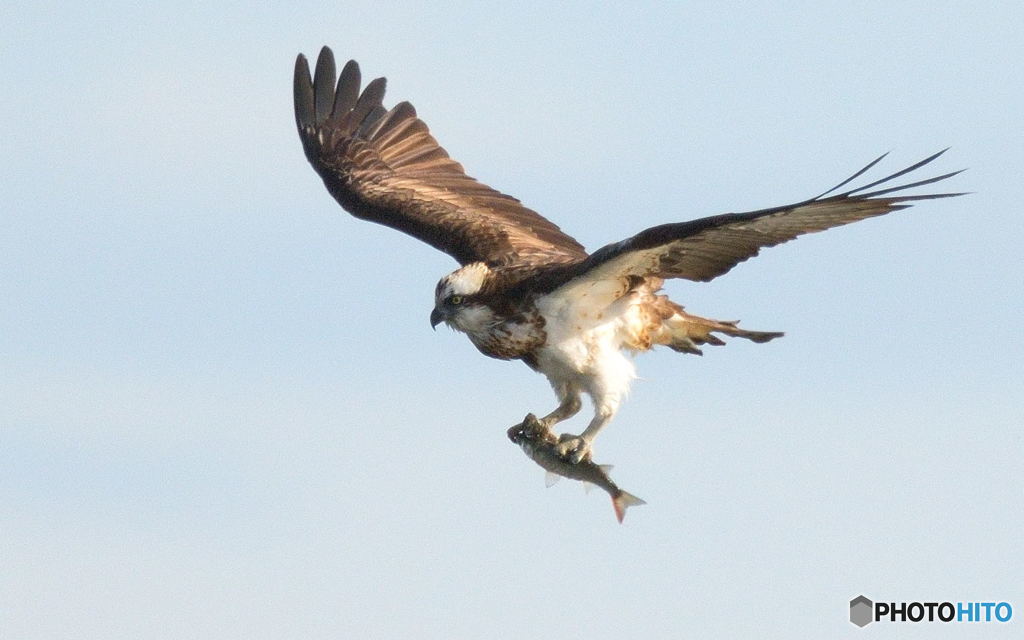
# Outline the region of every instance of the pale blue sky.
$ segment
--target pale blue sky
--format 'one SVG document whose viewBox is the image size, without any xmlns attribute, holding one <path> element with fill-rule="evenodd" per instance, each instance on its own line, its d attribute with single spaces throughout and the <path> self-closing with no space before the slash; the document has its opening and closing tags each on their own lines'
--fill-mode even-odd
<svg viewBox="0 0 1024 640">
<path fill-rule="evenodd" d="M 1014 637 L 1024 622 L 1024 519 L 1021 211 L 1024 13 L 1017 3 L 798 3 L 753 9 L 746 3 L 632 5 L 341 2 L 273 7 L 235 3 L 38 3 L 0 9 L 0 363 L 0 635 L 4 638 L 620 638 L 624 637 L 931 638 Z M 452 259 L 393 231 L 355 220 L 337 207 L 303 157 L 291 111 L 291 70 L 297 52 L 313 56 L 324 43 L 362 63 L 364 77 L 389 77 L 388 105 L 407 98 L 469 174 L 524 201 L 593 248 L 656 224 L 797 201 L 823 191 L 884 151 L 893 151 L 878 176 L 951 145 L 935 172 L 970 168 L 947 186 L 975 193 L 807 238 L 769 251 L 709 285 L 672 282 L 668 290 L 691 311 L 788 334 L 772 344 L 708 348 L 703 359 L 663 351 L 639 357 L 640 382 L 597 446 L 597 460 L 616 464 L 616 480 L 649 502 L 617 526 L 606 497 L 565 483 L 545 491 L 540 470 L 505 439 L 505 427 L 554 404 L 545 380 L 522 365 L 483 359 L 464 337 L 428 327 L 433 287 Z M 893 600 L 1010 600 L 1016 609 L 1013 626 L 849 625 L 846 602 L 858 594 Z"/>
</svg>

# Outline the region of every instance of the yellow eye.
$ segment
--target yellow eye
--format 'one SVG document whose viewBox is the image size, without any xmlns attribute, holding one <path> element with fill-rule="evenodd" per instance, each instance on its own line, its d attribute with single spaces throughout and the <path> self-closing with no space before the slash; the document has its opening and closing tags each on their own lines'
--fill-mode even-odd
<svg viewBox="0 0 1024 640">
<path fill-rule="evenodd" d="M 457 296 L 452 296 L 450 299 L 450 303 L 454 305 L 458 305 L 461 304 L 463 300 L 462 296 L 461 296 L 455 295 Z"/>
</svg>

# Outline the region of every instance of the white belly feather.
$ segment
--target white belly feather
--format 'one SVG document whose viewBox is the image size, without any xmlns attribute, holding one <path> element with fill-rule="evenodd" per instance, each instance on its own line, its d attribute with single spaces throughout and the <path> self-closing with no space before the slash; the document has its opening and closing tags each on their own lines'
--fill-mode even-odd
<svg viewBox="0 0 1024 640">
<path fill-rule="evenodd" d="M 617 283 L 598 282 L 585 287 L 575 287 L 567 291 L 563 289 L 538 299 L 535 305 L 545 320 L 546 344 L 537 351 L 538 366 L 556 388 L 559 384 L 571 384 L 588 393 L 593 399 L 597 409 L 614 411 L 627 393 L 631 382 L 636 377 L 633 361 L 623 351 L 630 323 L 639 321 L 633 294 L 616 299 L 613 291 L 604 289 L 621 288 Z"/>
</svg>

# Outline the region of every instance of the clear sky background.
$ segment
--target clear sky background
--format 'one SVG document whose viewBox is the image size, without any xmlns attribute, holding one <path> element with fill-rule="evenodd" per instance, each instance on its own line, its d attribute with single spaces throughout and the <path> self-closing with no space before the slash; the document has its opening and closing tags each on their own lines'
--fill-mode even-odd
<svg viewBox="0 0 1024 640">
<path fill-rule="evenodd" d="M 804 2 L 755 9 L 748 3 L 597 4 L 332 2 L 273 5 L 194 2 L 34 2 L 0 9 L 0 634 L 6 638 L 731 638 L 1011 638 L 1024 629 L 1024 442 L 1022 213 L 1024 12 L 1018 3 Z M 941 188 L 975 193 L 809 237 L 769 251 L 710 284 L 670 282 L 668 290 L 691 311 L 788 334 L 766 346 L 734 341 L 699 358 L 663 351 L 640 356 L 634 393 L 595 448 L 597 461 L 616 463 L 615 479 L 648 502 L 617 525 L 606 496 L 566 481 L 545 491 L 542 471 L 506 440 L 505 428 L 555 402 L 545 380 L 521 365 L 482 358 L 464 337 L 427 324 L 435 282 L 456 265 L 448 256 L 388 229 L 352 219 L 334 203 L 302 155 L 291 107 L 291 72 L 298 51 L 314 56 L 323 43 L 361 62 L 365 78 L 388 76 L 387 106 L 407 98 L 468 173 L 522 200 L 594 249 L 656 224 L 798 201 L 830 187 L 884 151 L 893 151 L 877 177 L 950 146 L 933 173 L 970 168 Z M 846 603 L 861 593 L 877 600 L 1010 600 L 1012 625 L 850 625 Z"/>
</svg>

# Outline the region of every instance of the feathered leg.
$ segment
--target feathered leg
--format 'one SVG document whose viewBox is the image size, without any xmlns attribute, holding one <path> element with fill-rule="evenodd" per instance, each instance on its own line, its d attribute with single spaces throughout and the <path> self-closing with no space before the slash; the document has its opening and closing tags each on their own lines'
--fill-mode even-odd
<svg viewBox="0 0 1024 640">
<path fill-rule="evenodd" d="M 573 384 L 565 382 L 553 383 L 554 389 L 559 399 L 560 404 L 552 412 L 537 421 L 546 429 L 551 432 L 552 427 L 558 423 L 574 416 L 580 411 L 582 405 L 581 400 L 581 391 L 579 387 Z"/>
<path fill-rule="evenodd" d="M 595 407 L 595 415 L 582 433 L 578 435 L 564 434 L 560 436 L 557 448 L 559 455 L 576 464 L 590 455 L 592 444 L 600 431 L 610 423 L 627 393 L 635 372 L 632 361 L 616 348 L 595 354 L 595 358 L 602 363 L 591 371 L 591 376 L 584 379 L 585 390 L 592 399 Z"/>
</svg>

